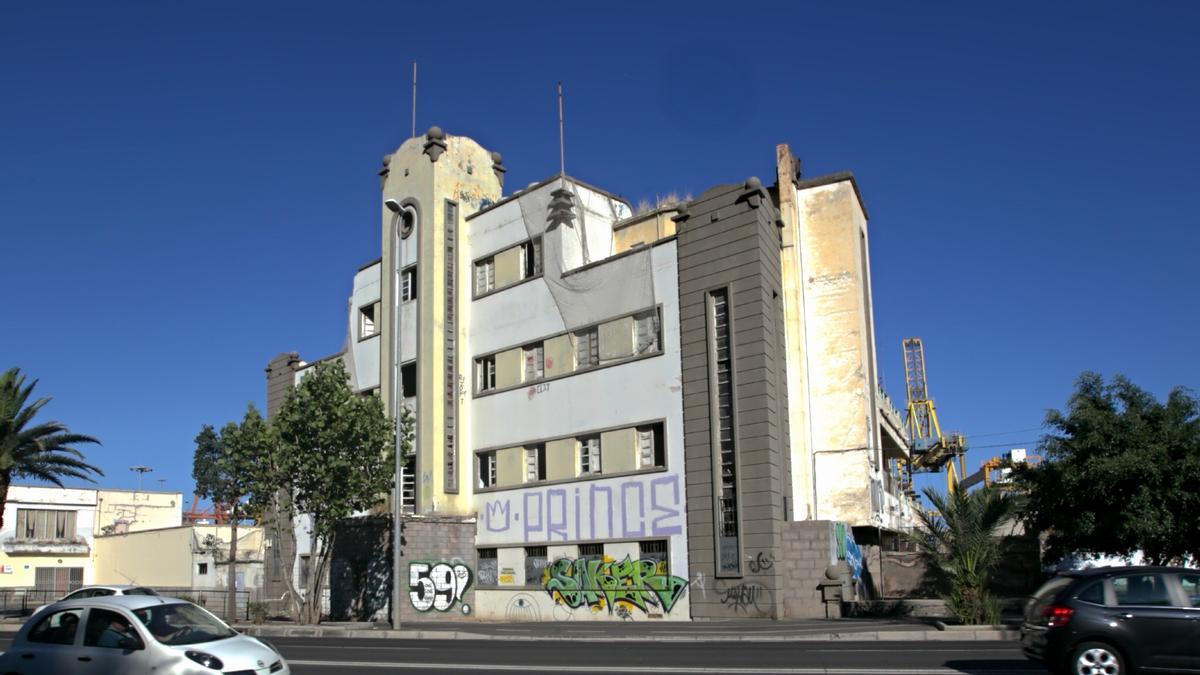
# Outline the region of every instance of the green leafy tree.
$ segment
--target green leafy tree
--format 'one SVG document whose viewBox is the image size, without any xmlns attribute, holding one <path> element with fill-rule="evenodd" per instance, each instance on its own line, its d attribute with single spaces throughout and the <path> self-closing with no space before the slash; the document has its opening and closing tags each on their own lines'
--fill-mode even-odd
<svg viewBox="0 0 1200 675">
<path fill-rule="evenodd" d="M 946 495 L 928 487 L 923 494 L 934 508 L 917 512 L 923 527 L 914 537 L 921 553 L 946 582 L 945 600 L 950 611 L 964 624 L 997 623 L 999 616 L 999 601 L 988 591 L 993 572 L 1000 560 L 1001 547 L 998 531 L 1014 510 L 1014 501 L 1010 495 L 994 488 L 984 488 L 971 492 L 959 487 Z"/>
<path fill-rule="evenodd" d="M 1068 554 L 1129 556 L 1140 550 L 1148 562 L 1162 564 L 1200 557 L 1200 445 L 1200 408 L 1195 397 L 1182 387 L 1171 391 L 1164 404 L 1120 375 L 1107 384 L 1097 373 L 1085 372 L 1080 376 L 1065 412 L 1051 409 L 1045 421 L 1051 431 L 1039 445 L 1045 461 L 1033 467 L 1015 467 L 1016 479 L 1028 496 L 1024 516 L 1031 530 L 1046 533 L 1047 556 L 1056 560 Z"/>
<path fill-rule="evenodd" d="M 218 434 L 211 425 L 204 425 L 195 440 L 196 446 L 193 462 L 193 477 L 196 483 L 196 492 L 229 510 L 231 529 L 227 587 L 228 591 L 227 608 L 236 608 L 236 567 L 239 523 L 242 519 L 253 514 L 254 505 L 246 502 L 254 485 L 258 461 L 271 453 L 275 440 L 273 431 L 254 406 L 250 404 L 240 424 L 232 422 L 226 424 Z"/>
<path fill-rule="evenodd" d="M 36 424 L 32 420 L 52 399 L 45 397 L 29 402 L 37 381 L 28 384 L 18 368 L 13 368 L 0 375 L 0 526 L 3 526 L 3 514 L 9 488 L 14 479 L 29 478 L 45 481 L 63 487 L 63 478 L 74 478 L 94 482 L 93 475 L 104 475 L 100 469 L 86 462 L 82 453 L 73 446 L 88 443 L 100 444 L 98 440 L 90 436 L 73 433 L 62 422 L 52 421 Z"/>
<path fill-rule="evenodd" d="M 255 501 L 274 514 L 271 524 L 278 536 L 287 536 L 286 525 L 305 515 L 310 526 L 311 553 L 307 579 L 295 580 L 287 573 L 295 616 L 302 624 L 319 622 L 321 595 L 339 521 L 381 505 L 393 486 L 394 428 L 378 397 L 357 395 L 349 388 L 347 372 L 339 361 L 318 363 L 290 393 L 273 421 L 279 440 L 268 460 L 259 463 Z"/>
</svg>

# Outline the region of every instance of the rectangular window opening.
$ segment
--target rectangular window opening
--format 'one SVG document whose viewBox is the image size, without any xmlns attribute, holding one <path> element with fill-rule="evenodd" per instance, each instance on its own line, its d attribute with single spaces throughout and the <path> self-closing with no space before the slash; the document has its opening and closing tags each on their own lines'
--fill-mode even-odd
<svg viewBox="0 0 1200 675">
<path fill-rule="evenodd" d="M 662 422 L 637 427 L 638 441 L 639 468 L 666 467 L 666 450 Z"/>
<path fill-rule="evenodd" d="M 498 585 L 498 562 L 497 549 L 493 548 L 482 548 L 477 550 L 478 556 L 477 577 L 479 586 L 494 586 Z"/>
<path fill-rule="evenodd" d="M 580 544 L 578 547 L 578 559 L 603 560 L 604 554 L 604 545 L 601 543 L 592 543 L 590 544 Z"/>
<path fill-rule="evenodd" d="M 362 339 L 378 334 L 377 313 L 378 303 L 374 303 L 359 308 L 359 337 Z"/>
<path fill-rule="evenodd" d="M 417 269 L 415 265 L 407 268 L 401 271 L 401 302 L 407 302 L 416 299 L 417 285 Z"/>
<path fill-rule="evenodd" d="M 526 346 L 523 349 L 524 365 L 524 382 L 530 382 L 543 379 L 545 370 L 545 354 L 544 343 L 540 341 Z"/>
<path fill-rule="evenodd" d="M 483 488 L 494 487 L 497 483 L 497 471 L 496 454 L 495 451 L 477 454 L 478 460 L 478 487 Z"/>
<path fill-rule="evenodd" d="M 198 563 L 198 575 L 208 575 L 208 563 Z"/>
<path fill-rule="evenodd" d="M 417 396 L 417 366 L 416 361 L 401 365 L 401 386 L 402 398 L 409 398 Z"/>
<path fill-rule="evenodd" d="M 546 480 L 546 458 L 545 445 L 541 443 L 525 447 L 526 475 L 526 482 L 532 482 Z"/>
<path fill-rule="evenodd" d="M 489 391 L 496 388 L 496 370 L 495 355 L 490 355 L 477 360 L 476 365 L 476 377 L 479 392 Z"/>
<path fill-rule="evenodd" d="M 548 563 L 547 554 L 547 547 L 543 546 L 525 547 L 525 583 L 529 586 L 541 586 L 543 582 L 543 578 Z"/>
<path fill-rule="evenodd" d="M 522 279 L 526 279 L 531 278 L 542 274 L 542 239 L 538 237 L 525 242 L 521 246 Z"/>
<path fill-rule="evenodd" d="M 734 426 L 731 333 L 727 289 L 720 289 L 710 292 L 707 299 L 710 373 L 710 408 L 714 427 L 713 441 L 717 473 L 716 479 L 717 499 L 718 573 L 740 574 L 740 543 Z"/>
<path fill-rule="evenodd" d="M 576 368 L 582 368 L 592 367 L 599 364 L 599 352 L 598 331 L 597 327 L 591 327 L 575 332 L 576 348 Z"/>
<path fill-rule="evenodd" d="M 661 321 L 659 311 L 656 309 L 651 311 L 642 313 L 635 316 L 635 322 L 636 354 L 646 354 L 661 351 Z"/>
<path fill-rule="evenodd" d="M 475 262 L 475 291 L 477 295 L 489 292 L 495 289 L 495 262 L 494 257 L 489 257 Z"/>
<path fill-rule="evenodd" d="M 591 436 L 581 437 L 579 440 L 580 454 L 580 475 L 592 475 L 601 473 L 601 455 L 600 438 L 597 434 Z"/>
<path fill-rule="evenodd" d="M 652 560 L 656 562 L 657 572 L 664 575 L 669 574 L 668 566 L 668 544 L 666 540 L 639 541 L 640 556 L 641 560 Z"/>
</svg>

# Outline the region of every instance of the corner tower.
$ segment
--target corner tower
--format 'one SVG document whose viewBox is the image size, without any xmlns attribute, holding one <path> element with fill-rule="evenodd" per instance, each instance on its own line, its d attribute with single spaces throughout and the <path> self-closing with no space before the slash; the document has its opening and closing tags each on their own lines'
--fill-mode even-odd
<svg viewBox="0 0 1200 675">
<path fill-rule="evenodd" d="M 472 514 L 469 454 L 461 445 L 462 412 L 469 375 L 470 357 L 462 351 L 465 332 L 459 309 L 462 289 L 469 289 L 469 260 L 465 259 L 463 224 L 465 216 L 501 199 L 504 168 L 498 153 L 490 153 L 470 138 L 446 135 L 439 127 L 432 127 L 425 135 L 409 139 L 385 159 L 381 175 L 381 227 L 382 237 L 380 383 L 385 409 L 392 411 L 395 392 L 400 392 L 401 402 L 415 413 L 415 454 L 406 469 L 406 502 L 412 496 L 416 513 Z M 392 330 L 399 318 L 399 341 Z"/>
</svg>

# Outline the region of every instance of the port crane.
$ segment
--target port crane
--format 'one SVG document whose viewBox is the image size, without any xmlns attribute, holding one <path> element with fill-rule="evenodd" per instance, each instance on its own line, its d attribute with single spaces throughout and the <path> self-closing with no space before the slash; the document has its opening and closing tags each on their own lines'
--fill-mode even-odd
<svg viewBox="0 0 1200 675">
<path fill-rule="evenodd" d="M 965 475 L 964 458 L 966 450 L 965 439 L 961 433 L 954 432 L 943 434 L 933 400 L 929 394 L 925 365 L 923 344 L 920 338 L 912 337 L 903 340 L 907 401 L 905 427 L 912 445 L 911 460 L 907 463 L 911 481 L 911 473 L 938 472 L 945 466 L 947 477 L 947 492 L 954 490 L 961 477 Z"/>
</svg>

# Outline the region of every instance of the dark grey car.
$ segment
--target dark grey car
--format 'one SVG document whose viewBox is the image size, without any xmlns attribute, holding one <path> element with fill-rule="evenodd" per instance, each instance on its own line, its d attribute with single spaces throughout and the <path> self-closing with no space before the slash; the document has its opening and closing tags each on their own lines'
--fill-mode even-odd
<svg viewBox="0 0 1200 675">
<path fill-rule="evenodd" d="M 1059 574 L 1042 586 L 1027 605 L 1022 628 L 1022 649 L 1029 658 L 1041 661 L 1052 671 L 1080 675 L 1119 675 L 1138 672 L 1200 672 L 1200 570 L 1174 567 L 1108 567 Z"/>
</svg>

